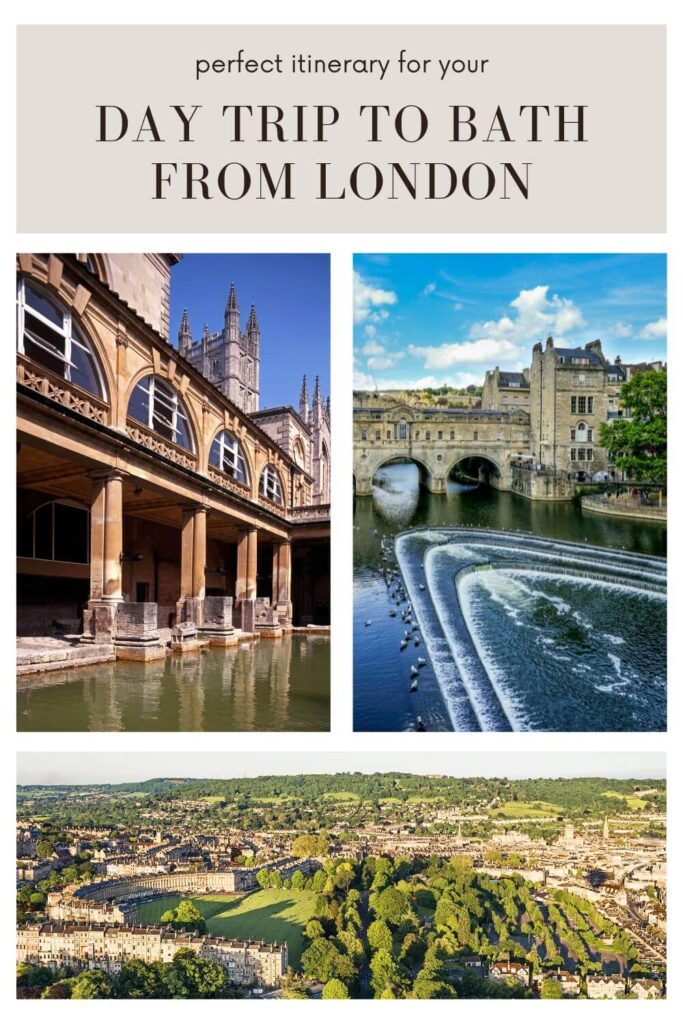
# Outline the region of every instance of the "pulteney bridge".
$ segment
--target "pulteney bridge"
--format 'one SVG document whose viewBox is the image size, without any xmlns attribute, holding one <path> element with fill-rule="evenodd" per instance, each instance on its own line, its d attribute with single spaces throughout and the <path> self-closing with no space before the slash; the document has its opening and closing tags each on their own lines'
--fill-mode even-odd
<svg viewBox="0 0 683 1024">
<path fill-rule="evenodd" d="M 411 461 L 418 466 L 421 485 L 433 493 L 445 493 L 450 472 L 458 464 L 470 459 L 469 471 L 476 467 L 479 480 L 501 490 L 510 490 L 512 483 L 511 462 L 529 453 L 529 414 L 522 410 L 502 411 L 475 409 L 450 409 L 414 407 L 402 403 L 390 407 L 356 406 L 354 410 L 354 482 L 356 495 L 371 495 L 373 477 L 382 466 L 393 461 Z"/>
</svg>

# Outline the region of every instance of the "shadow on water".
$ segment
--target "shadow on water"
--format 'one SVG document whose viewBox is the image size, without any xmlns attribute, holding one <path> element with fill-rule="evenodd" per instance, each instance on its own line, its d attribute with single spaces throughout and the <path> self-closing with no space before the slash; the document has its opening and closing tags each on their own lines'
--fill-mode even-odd
<svg viewBox="0 0 683 1024">
<path fill-rule="evenodd" d="M 488 487 L 449 482 L 447 494 L 434 495 L 420 488 L 417 467 L 411 464 L 397 464 L 383 467 L 374 483 L 372 496 L 354 498 L 354 728 L 363 731 L 394 731 L 413 730 L 419 714 L 429 731 L 451 728 L 439 687 L 429 664 L 421 671 L 417 693 L 410 693 L 410 667 L 417 653 L 412 646 L 399 650 L 405 627 L 399 615 L 391 618 L 384 573 L 388 565 L 382 542 L 391 549 L 396 533 L 414 527 L 467 526 L 530 533 L 537 536 L 657 556 L 666 555 L 666 524 L 602 516 L 584 511 L 573 503 L 530 502 L 524 498 Z M 532 608 L 533 615 L 553 617 L 552 606 Z M 577 624 L 576 631 L 582 643 L 586 640 Z M 567 623 L 567 640 L 573 627 Z"/>
<path fill-rule="evenodd" d="M 213 649 L 148 663 L 119 662 L 19 679 L 17 699 L 17 727 L 19 731 L 321 731 L 329 730 L 330 646 L 326 637 L 294 634 L 277 640 L 264 640 L 223 650 Z"/>
</svg>

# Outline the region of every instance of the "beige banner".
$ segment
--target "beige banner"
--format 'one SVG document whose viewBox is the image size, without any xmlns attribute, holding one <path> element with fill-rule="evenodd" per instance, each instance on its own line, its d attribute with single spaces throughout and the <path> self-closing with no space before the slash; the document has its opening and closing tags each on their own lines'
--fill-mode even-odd
<svg viewBox="0 0 683 1024">
<path fill-rule="evenodd" d="M 18 230 L 28 232 L 660 232 L 665 230 L 665 28 L 657 26 L 276 26 L 23 26 L 18 34 Z"/>
</svg>

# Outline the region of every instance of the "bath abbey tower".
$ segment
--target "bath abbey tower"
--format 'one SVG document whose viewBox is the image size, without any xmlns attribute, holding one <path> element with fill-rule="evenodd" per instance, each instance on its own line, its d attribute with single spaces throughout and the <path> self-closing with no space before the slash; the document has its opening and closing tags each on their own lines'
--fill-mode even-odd
<svg viewBox="0 0 683 1024">
<path fill-rule="evenodd" d="M 240 309 L 235 286 L 231 282 L 226 303 L 223 328 L 212 332 L 205 323 L 200 340 L 193 340 L 188 311 L 184 310 L 178 335 L 178 351 L 231 402 L 258 422 L 259 426 L 313 478 L 311 498 L 314 504 L 327 504 L 329 500 L 330 452 L 330 399 L 323 399 L 317 375 L 310 403 L 306 375 L 303 377 L 297 412 L 289 405 L 260 409 L 261 332 L 255 306 L 251 304 L 245 331 L 241 330 Z M 308 504 L 302 490 L 294 496 L 296 505 Z"/>
</svg>

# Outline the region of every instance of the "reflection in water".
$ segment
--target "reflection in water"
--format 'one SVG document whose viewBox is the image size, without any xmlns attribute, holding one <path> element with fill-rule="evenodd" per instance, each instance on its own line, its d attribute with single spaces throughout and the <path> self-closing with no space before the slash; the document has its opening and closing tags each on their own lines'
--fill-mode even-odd
<svg viewBox="0 0 683 1024">
<path fill-rule="evenodd" d="M 417 653 L 412 646 L 400 652 L 399 646 L 406 626 L 399 616 L 389 617 L 390 605 L 383 574 L 388 565 L 381 541 L 391 548 L 396 533 L 415 526 L 471 526 L 532 533 L 537 537 L 545 537 L 659 556 L 666 554 L 666 524 L 606 517 L 587 512 L 572 503 L 531 502 L 513 494 L 450 482 L 447 494 L 433 495 L 421 489 L 415 465 L 385 465 L 376 478 L 372 497 L 355 498 L 354 535 L 354 725 L 357 730 L 386 731 L 413 730 L 418 714 L 422 717 L 429 731 L 454 727 L 431 663 L 421 671 L 417 693 L 410 693 L 409 668 Z"/>
<path fill-rule="evenodd" d="M 318 731 L 329 730 L 329 640 L 323 636 L 296 634 L 273 640 L 263 640 L 223 649 L 212 649 L 149 663 L 120 662 L 20 679 L 17 700 L 17 728 L 22 731 Z"/>
</svg>

